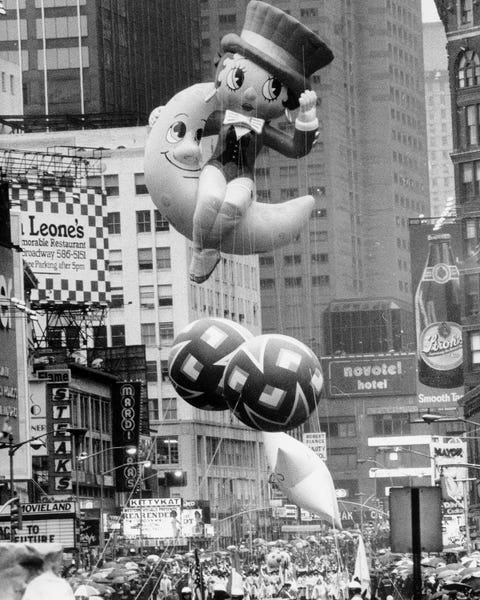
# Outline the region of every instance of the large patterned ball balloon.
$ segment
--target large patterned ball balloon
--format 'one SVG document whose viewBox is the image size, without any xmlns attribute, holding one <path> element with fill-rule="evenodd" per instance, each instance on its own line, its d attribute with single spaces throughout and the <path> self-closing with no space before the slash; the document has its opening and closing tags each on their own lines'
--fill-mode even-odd
<svg viewBox="0 0 480 600">
<path fill-rule="evenodd" d="M 266 334 L 248 340 L 241 345 L 231 358 L 226 368 L 224 382 L 224 392 L 225 398 L 232 411 L 242 422 L 255 429 L 274 432 L 290 430 L 304 423 L 319 404 L 323 381 L 323 377 L 319 360 L 307 346 L 294 338 L 277 334 Z"/>
<path fill-rule="evenodd" d="M 175 339 L 169 355 L 168 367 L 170 379 L 178 394 L 189 403 L 197 408 L 208 410 L 225 410 L 229 408 L 223 396 L 223 390 L 219 385 L 224 374 L 225 366 L 231 355 L 244 341 L 254 337 L 247 329 L 231 320 L 219 318 L 204 318 L 190 323 Z"/>
</svg>

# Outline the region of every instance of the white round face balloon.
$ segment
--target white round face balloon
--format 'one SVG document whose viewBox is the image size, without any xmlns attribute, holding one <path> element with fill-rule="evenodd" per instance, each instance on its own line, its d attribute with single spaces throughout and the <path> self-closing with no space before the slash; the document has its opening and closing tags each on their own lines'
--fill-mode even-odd
<svg viewBox="0 0 480 600">
<path fill-rule="evenodd" d="M 202 139 L 203 128 L 207 118 L 218 106 L 214 96 L 214 83 L 196 84 L 176 94 L 165 106 L 159 107 L 152 112 L 149 122 L 152 127 L 146 142 L 144 165 L 146 184 L 153 201 L 162 215 L 185 237 L 192 240 L 193 220 L 199 176 L 202 165 L 207 161 L 213 150 L 215 138 Z M 307 222 L 314 205 L 314 198 L 308 195 L 277 204 L 266 204 L 254 201 L 235 230 L 225 235 L 222 239 L 220 251 L 233 254 L 251 254 L 269 251 L 289 243 L 298 237 L 301 230 Z"/>
</svg>

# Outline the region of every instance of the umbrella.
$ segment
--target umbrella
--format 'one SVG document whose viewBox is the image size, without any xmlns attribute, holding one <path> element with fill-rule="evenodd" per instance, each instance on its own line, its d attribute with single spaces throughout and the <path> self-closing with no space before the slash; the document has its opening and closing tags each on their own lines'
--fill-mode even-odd
<svg viewBox="0 0 480 600">
<path fill-rule="evenodd" d="M 448 581 L 450 582 L 445 582 L 442 587 L 442 589 L 450 591 L 459 591 L 464 592 L 471 591 L 471 586 L 461 582 L 452 582 Z"/>
<path fill-rule="evenodd" d="M 139 567 L 137 563 L 133 562 L 127 562 L 123 565 L 125 569 L 130 570 L 135 570 L 139 569 Z"/>
<path fill-rule="evenodd" d="M 86 584 L 82 584 L 75 590 L 74 595 L 75 597 L 84 596 L 89 597 L 94 596 L 99 594 L 99 590 L 96 588 L 90 585 Z"/>
</svg>

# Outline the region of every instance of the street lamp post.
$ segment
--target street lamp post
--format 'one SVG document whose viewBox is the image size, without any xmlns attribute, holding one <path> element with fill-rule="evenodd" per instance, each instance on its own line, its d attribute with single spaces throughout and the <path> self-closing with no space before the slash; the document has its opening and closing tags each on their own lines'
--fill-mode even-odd
<svg viewBox="0 0 480 600">
<path fill-rule="evenodd" d="M 99 543 L 100 549 L 103 549 L 104 543 L 104 476 L 109 473 L 130 463 L 125 464 L 119 465 L 109 470 L 100 473 L 100 491 L 99 514 L 100 518 L 99 529 Z M 88 454 L 84 452 L 79 455 L 76 459 L 77 462 L 82 462 L 90 458 L 118 449 L 126 449 L 127 454 L 134 455 L 137 453 L 137 448 L 133 446 L 112 446 L 114 447 L 109 447 L 94 453 Z M 132 464 L 138 464 L 136 463 L 131 463 Z"/>
<path fill-rule="evenodd" d="M 21 447 L 29 443 L 31 443 L 52 433 L 54 431 L 49 431 L 42 434 L 14 444 L 14 438 L 12 434 L 9 434 L 7 443 L 3 442 L 0 443 L 0 449 L 8 449 L 9 461 L 9 467 L 10 503 L 12 502 L 15 497 L 14 482 L 14 455 Z M 15 534 L 12 526 L 10 532 L 10 540 L 14 542 Z"/>
</svg>

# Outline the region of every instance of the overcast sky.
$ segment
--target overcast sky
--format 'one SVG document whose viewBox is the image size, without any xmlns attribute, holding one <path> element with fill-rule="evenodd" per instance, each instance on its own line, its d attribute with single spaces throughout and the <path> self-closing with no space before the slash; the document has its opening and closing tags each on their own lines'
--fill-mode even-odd
<svg viewBox="0 0 480 600">
<path fill-rule="evenodd" d="M 422 0 L 422 18 L 423 22 L 430 22 L 439 20 L 438 12 L 435 5 L 434 0 Z"/>
</svg>

